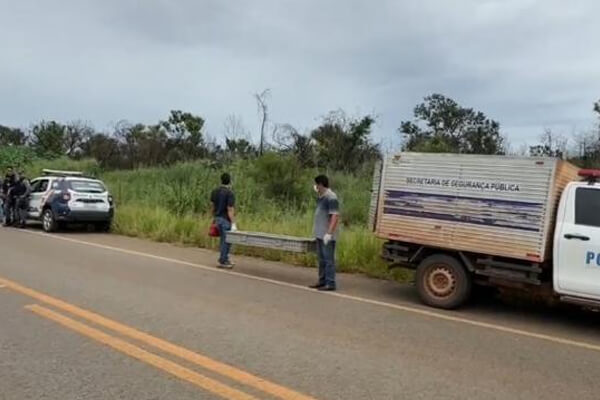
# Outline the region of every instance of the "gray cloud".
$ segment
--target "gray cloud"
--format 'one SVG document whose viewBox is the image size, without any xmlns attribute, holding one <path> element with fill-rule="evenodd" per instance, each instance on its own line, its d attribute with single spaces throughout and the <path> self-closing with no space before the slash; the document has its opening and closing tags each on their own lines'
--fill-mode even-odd
<svg viewBox="0 0 600 400">
<path fill-rule="evenodd" d="M 592 102 L 600 98 L 600 54 L 596 51 L 600 28 L 594 20 L 600 10 L 600 3 L 593 0 L 565 3 L 559 0 L 482 0 L 401 2 L 392 0 L 368 1 L 199 1 L 67 0 L 56 2 L 0 0 L 0 47 L 3 52 L 0 67 L 0 123 L 22 126 L 40 119 L 85 119 L 102 129 L 123 118 L 151 123 L 165 116 L 170 109 L 181 108 L 204 115 L 211 135 L 220 136 L 226 115 L 240 114 L 250 130 L 257 131 L 256 109 L 251 94 L 268 87 L 272 89 L 271 115 L 274 122 L 289 122 L 303 130 L 315 125 L 317 119 L 331 109 L 343 108 L 352 113 L 374 112 L 379 116 L 376 137 L 397 140 L 396 130 L 401 120 L 410 118 L 413 106 L 428 94 L 439 91 L 500 121 L 512 143 L 535 140 L 545 127 L 566 131 L 588 129 L 593 123 Z"/>
</svg>

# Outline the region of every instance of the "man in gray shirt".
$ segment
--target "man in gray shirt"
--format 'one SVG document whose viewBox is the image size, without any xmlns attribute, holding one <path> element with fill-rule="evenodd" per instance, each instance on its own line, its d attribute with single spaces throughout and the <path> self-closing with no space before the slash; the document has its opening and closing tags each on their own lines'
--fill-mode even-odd
<svg viewBox="0 0 600 400">
<path fill-rule="evenodd" d="M 339 203 L 336 194 L 329 187 L 329 181 L 326 175 L 320 175 L 315 178 L 315 184 L 314 189 L 318 193 L 318 197 L 314 223 L 314 235 L 317 245 L 317 253 L 319 265 L 319 282 L 309 287 L 324 291 L 335 291 L 336 287 L 335 254 L 336 244 L 338 237 L 339 213 Z"/>
</svg>

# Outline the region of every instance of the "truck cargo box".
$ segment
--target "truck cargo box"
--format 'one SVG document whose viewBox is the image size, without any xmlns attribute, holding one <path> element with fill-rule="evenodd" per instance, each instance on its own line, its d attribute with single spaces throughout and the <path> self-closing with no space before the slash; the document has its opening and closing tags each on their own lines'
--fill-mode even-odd
<svg viewBox="0 0 600 400">
<path fill-rule="evenodd" d="M 570 181 L 578 180 L 578 168 L 564 161 L 552 158 L 445 154 L 401 153 L 387 158 L 375 172 L 370 220 L 377 236 L 384 239 L 433 247 L 540 262 L 551 256 L 551 248 L 555 214 L 562 191 Z"/>
</svg>

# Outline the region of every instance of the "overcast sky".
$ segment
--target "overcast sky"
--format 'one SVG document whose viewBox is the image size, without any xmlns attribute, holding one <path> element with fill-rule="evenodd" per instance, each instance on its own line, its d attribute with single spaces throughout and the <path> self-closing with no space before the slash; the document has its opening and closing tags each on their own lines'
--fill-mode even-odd
<svg viewBox="0 0 600 400">
<path fill-rule="evenodd" d="M 600 98 L 600 0 L 422 0 L 418 1 L 282 0 L 56 0 L 0 0 L 0 123 L 23 127 L 42 119 L 90 121 L 97 129 L 108 129 L 121 119 L 150 124 L 166 117 L 170 109 L 183 109 L 205 117 L 209 135 L 222 136 L 224 119 L 232 113 L 240 116 L 249 131 L 257 133 L 259 122 L 252 94 L 270 87 L 271 120 L 276 123 L 290 123 L 303 132 L 315 126 L 326 112 L 341 108 L 354 115 L 373 113 L 377 115 L 376 139 L 397 143 L 399 122 L 412 117 L 412 109 L 424 96 L 438 91 L 497 120 L 513 145 L 534 141 L 546 127 L 566 132 L 589 130 L 595 122 L 591 104 Z"/>
</svg>

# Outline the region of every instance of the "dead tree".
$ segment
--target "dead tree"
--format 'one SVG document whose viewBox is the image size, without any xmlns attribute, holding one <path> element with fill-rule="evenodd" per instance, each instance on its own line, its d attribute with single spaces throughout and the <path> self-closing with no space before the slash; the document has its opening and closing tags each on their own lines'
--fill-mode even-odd
<svg viewBox="0 0 600 400">
<path fill-rule="evenodd" d="M 264 149 L 264 142 L 266 126 L 268 118 L 268 109 L 267 100 L 270 94 L 270 89 L 265 89 L 262 93 L 258 94 L 258 93 L 254 94 L 257 104 L 258 112 L 261 116 L 260 137 L 260 142 L 259 153 L 262 157 Z"/>
</svg>

